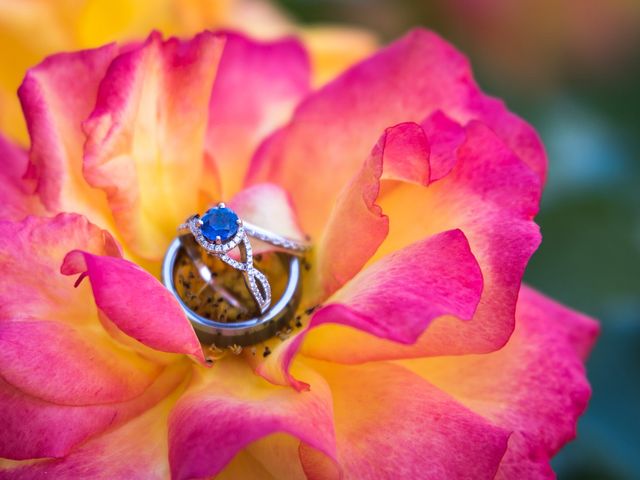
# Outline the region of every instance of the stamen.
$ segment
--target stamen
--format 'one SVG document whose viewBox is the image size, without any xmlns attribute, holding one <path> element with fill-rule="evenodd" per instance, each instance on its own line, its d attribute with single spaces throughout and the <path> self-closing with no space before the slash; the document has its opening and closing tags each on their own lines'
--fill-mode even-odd
<svg viewBox="0 0 640 480">
<path fill-rule="evenodd" d="M 212 353 L 210 357 L 207 357 L 212 359 L 212 361 L 218 361 L 225 357 L 226 356 L 228 352 L 225 350 L 219 348 L 215 345 L 213 344 L 209 346 L 209 349 Z"/>
<path fill-rule="evenodd" d="M 242 353 L 243 349 L 241 346 L 235 344 L 227 348 L 235 355 L 239 355 Z"/>
</svg>

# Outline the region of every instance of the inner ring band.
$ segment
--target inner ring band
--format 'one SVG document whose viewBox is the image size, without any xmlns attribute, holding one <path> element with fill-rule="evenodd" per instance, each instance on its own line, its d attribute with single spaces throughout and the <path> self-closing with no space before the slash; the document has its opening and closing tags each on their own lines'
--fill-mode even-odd
<svg viewBox="0 0 640 480">
<path fill-rule="evenodd" d="M 279 253 L 279 257 L 288 267 L 288 278 L 286 287 L 280 299 L 267 311 L 261 315 L 244 321 L 229 323 L 218 322 L 199 315 L 188 307 L 179 295 L 174 284 L 174 276 L 176 261 L 182 246 L 180 239 L 176 238 L 170 245 L 164 257 L 162 268 L 162 280 L 164 285 L 174 296 L 194 328 L 200 341 L 207 344 L 213 344 L 219 347 L 226 347 L 234 345 L 244 346 L 253 345 L 272 337 L 287 324 L 292 317 L 299 303 L 300 295 L 300 260 L 296 256 Z"/>
</svg>

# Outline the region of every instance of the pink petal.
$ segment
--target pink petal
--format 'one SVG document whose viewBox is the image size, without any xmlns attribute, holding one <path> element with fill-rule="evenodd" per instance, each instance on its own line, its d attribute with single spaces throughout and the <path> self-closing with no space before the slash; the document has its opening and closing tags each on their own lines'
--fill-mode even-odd
<svg viewBox="0 0 640 480">
<path fill-rule="evenodd" d="M 69 253 L 65 258 L 61 271 L 65 275 L 81 274 L 80 280 L 86 276 L 90 279 L 96 305 L 101 313 L 120 330 L 129 336 L 153 349 L 165 352 L 191 354 L 204 363 L 204 355 L 195 333 L 173 295 L 153 276 L 133 263 L 120 258 L 94 255 L 83 251 L 76 250 Z"/>
<path fill-rule="evenodd" d="M 406 367 L 418 373 L 494 424 L 512 432 L 507 453 L 503 459 L 497 478 L 538 478 L 552 475 L 548 461 L 565 443 L 574 438 L 576 421 L 586 407 L 590 394 L 590 389 L 585 374 L 583 362 L 598 333 L 598 325 L 592 319 L 563 307 L 529 288 L 523 287 L 518 301 L 516 330 L 504 348 L 491 354 L 402 361 Z"/>
<path fill-rule="evenodd" d="M 119 255 L 118 247 L 108 233 L 92 225 L 83 216 L 62 214 L 54 218 L 28 217 L 20 222 L 0 222 L 0 302 L 0 374 L 5 381 L 25 394 L 45 401 L 71 405 L 93 404 L 128 400 L 141 394 L 155 379 L 159 372 L 158 367 L 115 342 L 100 326 L 91 291 L 83 287 L 75 289 L 71 280 L 60 274 L 59 269 L 67 252 L 78 247 L 98 254 Z"/>
<path fill-rule="evenodd" d="M 73 282 L 61 275 L 59 269 L 67 252 L 77 247 L 98 254 L 119 255 L 119 248 L 111 236 L 107 232 L 96 227 L 81 216 L 73 214 L 60 214 L 54 218 L 28 217 L 20 222 L 0 222 L 0 256 L 3 260 L 0 264 L 0 320 L 14 320 L 38 318 L 63 321 L 67 323 L 81 326 L 95 319 L 95 309 L 92 304 L 91 294 L 84 289 L 73 290 Z"/>
<path fill-rule="evenodd" d="M 240 189 L 250 159 L 259 141 L 275 128 L 285 123 L 301 98 L 308 93 L 310 86 L 309 61 L 303 47 L 297 40 L 289 39 L 270 42 L 256 42 L 238 34 L 228 33 L 218 72 L 215 81 L 210 103 L 210 115 L 206 143 L 207 154 L 214 160 L 222 182 L 222 198 L 229 198 Z"/>
<path fill-rule="evenodd" d="M 460 229 L 466 237 L 482 273 L 484 287 L 481 299 L 471 321 L 462 323 L 453 317 L 445 316 L 432 323 L 414 345 L 408 346 L 371 336 L 353 329 L 336 326 L 323 327 L 324 333 L 315 340 L 312 334 L 306 341 L 305 352 L 310 355 L 345 363 L 383 359 L 466 353 L 483 353 L 500 348 L 508 339 L 514 329 L 516 301 L 524 268 L 540 240 L 538 229 L 532 219 L 537 210 L 540 186 L 537 176 L 487 127 L 475 121 L 464 129 L 465 142 L 456 147 L 458 141 L 448 142 L 448 138 L 456 138 L 459 127 L 442 119 L 428 122 L 434 139 L 443 138 L 447 141 L 433 143 L 439 153 L 430 159 L 435 171 L 449 170 L 450 154 L 445 156 L 442 146 L 448 143 L 455 148 L 456 164 L 448 174 L 426 187 L 407 183 L 392 183 L 380 196 L 379 203 L 390 218 L 390 232 L 374 258 L 382 258 L 427 235 L 449 229 Z M 340 342 L 328 342 L 327 338 L 339 338 Z"/>
<path fill-rule="evenodd" d="M 468 320 L 473 316 L 482 292 L 482 275 L 464 234 L 458 230 L 452 230 L 426 239 L 385 257 L 360 273 L 332 297 L 329 304 L 318 311 L 313 317 L 312 326 L 328 323 L 339 323 L 362 330 L 380 337 L 403 343 L 413 343 L 434 319 L 442 315 L 452 315 L 460 319 Z"/>
<path fill-rule="evenodd" d="M 216 476 L 233 457 L 250 443 L 273 433 L 282 432 L 296 437 L 330 457 L 335 457 L 331 396 L 322 379 L 311 372 L 304 373 L 312 378 L 314 385 L 313 391 L 300 394 L 291 389 L 275 388 L 253 372 L 241 359 L 226 358 L 207 371 L 201 370 L 194 383 L 177 404 L 172 413 L 169 422 L 170 461 L 172 477 L 178 480 Z"/>
<path fill-rule="evenodd" d="M 430 209 L 435 220 L 427 219 L 424 227 L 419 219 L 404 218 L 393 227 L 379 255 L 397 248 L 412 238 L 419 238 L 430 228 L 457 227 L 463 230 L 482 271 L 484 286 L 481 300 L 473 319 L 462 328 L 455 320 L 446 318 L 436 322 L 419 343 L 414 354 L 449 354 L 493 351 L 504 344 L 510 336 L 514 326 L 514 313 L 521 279 L 528 261 L 540 242 L 539 229 L 531 219 L 537 212 L 541 186 L 537 177 L 484 125 L 475 122 L 466 127 L 466 141 L 458 148 L 458 163 L 451 173 L 435 184 L 432 193 L 397 189 L 395 198 L 382 201 L 383 209 L 389 212 L 401 210 L 407 202 Z"/>
<path fill-rule="evenodd" d="M 0 380 L 0 406 L 3 413 L 0 417 L 0 457 L 17 460 L 46 457 L 54 457 L 59 458 L 68 455 L 74 446 L 90 438 L 139 414 L 154 405 L 177 387 L 187 374 L 189 366 L 185 361 L 166 369 L 150 387 L 141 395 L 127 402 L 104 404 L 89 406 L 69 406 L 46 402 L 27 395 Z"/>
<path fill-rule="evenodd" d="M 141 256 L 153 259 L 161 258 L 178 225 L 199 209 L 202 194 L 216 196 L 215 180 L 205 175 L 204 144 L 209 98 L 223 44 L 222 38 L 206 32 L 185 43 L 174 38 L 163 42 L 158 33 L 153 33 L 144 44 L 118 56 L 112 63 L 100 85 L 95 108 L 84 124 L 87 139 L 84 155 L 84 174 L 89 184 L 105 192 L 117 226 L 128 246 Z"/>
<path fill-rule="evenodd" d="M 466 238 L 459 230 L 452 230 L 426 239 L 388 256 L 364 270 L 330 299 L 329 303 L 314 314 L 307 330 L 279 345 L 258 369 L 259 373 L 276 384 L 290 384 L 301 390 L 306 386 L 292 377 L 288 372 L 291 361 L 306 334 L 304 353 L 317 358 L 328 359 L 336 358 L 348 363 L 356 363 L 376 353 L 368 350 L 369 344 L 366 335 L 362 345 L 352 345 L 350 332 L 366 332 L 386 340 L 407 344 L 414 343 L 433 320 L 443 315 L 451 315 L 456 322 L 471 319 L 478 304 L 482 290 L 482 277 L 478 265 L 469 248 Z M 347 359 L 342 351 L 348 351 L 350 355 Z"/>
<path fill-rule="evenodd" d="M 381 178 L 411 181 L 426 185 L 429 181 L 429 145 L 423 130 L 418 124 L 406 123 L 387 129 L 361 169 L 339 194 L 318 248 L 319 254 L 318 262 L 321 288 L 325 296 L 331 294 L 356 274 L 375 252 L 388 233 L 388 219 L 376 203 L 380 190 Z"/>
<path fill-rule="evenodd" d="M 365 478 L 388 479 L 409 478 L 432 479 L 457 478 L 492 479 L 506 449 L 509 436 L 508 430 L 495 426 L 419 377 L 395 365 L 380 363 L 352 367 L 338 366 L 325 363 L 314 365 L 326 380 L 332 392 L 339 463 L 344 472 L 344 478 Z M 326 466 L 326 462 L 318 461 L 317 455 L 305 452 L 303 447 L 301 455 L 308 478 L 326 478 L 318 468 Z M 310 465 L 309 460 L 316 460 Z"/>
<path fill-rule="evenodd" d="M 41 213 L 43 209 L 39 199 L 33 194 L 34 184 L 23 178 L 28 166 L 28 155 L 23 149 L 13 144 L 0 135 L 0 219 L 20 220 L 27 215 Z"/>
<path fill-rule="evenodd" d="M 458 149 L 464 142 L 466 138 L 466 133 L 464 128 L 456 122 L 452 120 L 440 111 L 436 111 L 424 120 L 421 124 L 428 139 L 429 139 L 430 153 L 431 181 L 435 181 L 444 177 L 454 168 L 458 161 Z"/>
<path fill-rule="evenodd" d="M 111 44 L 101 48 L 71 53 L 64 53 L 51 56 L 35 67 L 29 70 L 18 92 L 31 138 L 28 178 L 35 181 L 37 192 L 46 208 L 51 212 L 72 211 L 85 214 L 94 221 L 104 225 L 108 220 L 108 207 L 103 196 L 88 185 L 81 176 L 82 162 L 82 149 L 85 139 L 80 123 L 89 115 L 94 104 L 99 83 L 118 50 L 117 45 Z"/>
<path fill-rule="evenodd" d="M 105 335 L 86 329 L 78 329 L 60 322 L 39 319 L 14 322 L 8 321 L 0 322 L 0 374 L 4 380 L 24 393 L 49 402 L 72 405 L 86 405 L 129 400 L 143 393 L 159 374 L 160 368 L 119 347 Z M 113 354 L 114 349 L 119 350 L 117 355 Z"/>
<path fill-rule="evenodd" d="M 473 119 L 480 119 L 496 132 L 540 177 L 544 176 L 546 161 L 539 139 L 531 127 L 505 109 L 501 103 L 484 95 L 474 82 L 468 62 L 454 49 L 434 34 L 423 30 L 416 30 L 350 70 L 306 99 L 296 111 L 290 123 L 259 149 L 250 168 L 248 183 L 269 181 L 280 184 L 292 194 L 306 232 L 317 238 L 322 231 L 341 189 L 357 171 L 381 132 L 389 126 L 408 121 L 420 122 L 438 109 L 463 124 Z"/>
<path fill-rule="evenodd" d="M 79 445 L 64 457 L 37 461 L 4 462 L 0 458 L 0 480 L 31 480 L 43 478 L 54 478 L 58 480 L 76 480 L 80 478 L 90 478 L 94 480 L 130 479 L 143 480 L 166 480 L 169 475 L 166 423 L 170 406 L 175 402 L 175 394 L 169 396 L 147 411 L 117 427 L 90 439 L 85 443 Z"/>
</svg>

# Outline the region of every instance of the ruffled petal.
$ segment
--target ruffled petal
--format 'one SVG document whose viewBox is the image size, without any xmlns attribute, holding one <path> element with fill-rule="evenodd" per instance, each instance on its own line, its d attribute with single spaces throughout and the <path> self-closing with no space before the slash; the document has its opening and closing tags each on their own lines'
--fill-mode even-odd
<svg viewBox="0 0 640 480">
<path fill-rule="evenodd" d="M 65 211 L 82 213 L 104 228 L 110 226 L 110 216 L 104 195 L 89 186 L 82 176 L 82 149 L 85 139 L 81 126 L 82 121 L 88 116 L 93 108 L 99 84 L 112 60 L 118 53 L 117 45 L 111 44 L 97 49 L 53 55 L 37 66 L 29 70 L 18 92 L 26 120 L 31 140 L 27 178 L 35 182 L 37 194 L 48 211 L 55 213 Z"/>
<path fill-rule="evenodd" d="M 206 143 L 207 154 L 214 160 L 222 183 L 222 198 L 228 199 L 240 189 L 252 154 L 260 141 L 275 128 L 285 124 L 294 108 L 310 89 L 310 74 L 309 61 L 303 46 L 296 40 L 290 39 L 267 42 L 257 42 L 238 34 L 228 33 L 217 76 L 214 84 L 210 105 L 210 114 Z"/>
<path fill-rule="evenodd" d="M 464 127 L 451 119 L 441 111 L 436 111 L 421 122 L 424 132 L 429 140 L 430 154 L 430 180 L 434 181 L 438 180 L 448 175 L 458 162 L 458 148 L 463 144 L 466 139 L 466 132 Z"/>
<path fill-rule="evenodd" d="M 361 169 L 339 194 L 318 247 L 318 268 L 321 294 L 325 298 L 344 284 L 357 273 L 376 251 L 387 235 L 389 219 L 376 202 L 380 193 L 381 178 L 401 180 L 428 185 L 430 173 L 429 158 L 429 144 L 422 128 L 415 123 L 406 123 L 387 129 Z"/>
<path fill-rule="evenodd" d="M 30 214 L 38 214 L 43 212 L 44 210 L 38 198 L 34 193 L 34 183 L 24 179 L 24 175 L 27 170 L 28 162 L 28 156 L 26 151 L 10 142 L 0 134 L 0 219 L 9 220 L 19 220 Z"/>
<path fill-rule="evenodd" d="M 444 176 L 426 186 L 413 182 L 385 181 L 378 202 L 390 219 L 389 234 L 372 259 L 382 259 L 409 243 L 444 230 L 461 229 L 482 272 L 483 284 L 482 297 L 471 321 L 462 323 L 450 316 L 443 316 L 432 323 L 413 345 L 403 345 L 383 337 L 377 338 L 354 329 L 337 326 L 323 326 L 322 341 L 314 342 L 311 334 L 304 349 L 307 354 L 344 363 L 373 360 L 493 351 L 503 346 L 513 331 L 517 296 L 525 267 L 540 241 L 539 229 L 532 220 L 537 211 L 541 185 L 536 175 L 490 130 L 476 121 L 463 128 L 439 113 L 425 122 L 424 132 L 430 132 L 433 146 L 430 161 L 432 172 Z M 397 314 L 383 320 L 399 328 L 404 328 L 394 320 Z M 327 338 L 340 338 L 340 342 L 326 342 Z M 452 168 L 452 154 L 456 164 Z M 460 142 L 460 131 L 465 137 Z M 455 149 L 447 153 L 447 147 Z"/>
<path fill-rule="evenodd" d="M 321 378 L 311 372 L 304 372 L 313 381 L 313 390 L 300 394 L 291 389 L 276 388 L 255 374 L 242 359 L 226 358 L 206 371 L 200 370 L 198 376 L 172 412 L 169 422 L 169 454 L 172 476 L 176 480 L 195 478 L 212 477 L 222 470 L 234 456 L 252 442 L 274 433 L 283 432 L 295 437 L 335 459 L 331 395 Z"/>
<path fill-rule="evenodd" d="M 586 378 L 583 362 L 598 334 L 598 326 L 595 321 L 558 304 L 527 287 L 523 287 L 518 301 L 516 330 L 506 346 L 497 352 L 483 355 L 459 356 L 401 361 L 402 365 L 422 376 L 492 423 L 512 432 L 507 453 L 503 459 L 497 477 L 511 479 L 553 476 L 548 461 L 565 443 L 574 438 L 576 422 L 586 407 L 591 392 Z"/>
<path fill-rule="evenodd" d="M 101 313 L 121 331 L 150 348 L 164 352 L 190 354 L 204 363 L 204 355 L 196 334 L 173 295 L 153 276 L 133 263 L 118 257 L 100 256 L 75 249 L 66 256 L 61 270 L 64 275 L 80 275 L 78 283 L 86 276 L 90 280 L 96 305 Z"/>
<path fill-rule="evenodd" d="M 514 152 L 542 178 L 546 167 L 546 161 L 539 138 L 530 126 L 506 110 L 502 103 L 483 94 L 473 80 L 468 62 L 454 49 L 434 34 L 423 30 L 416 30 L 350 70 L 307 98 L 300 106 L 287 126 L 264 144 L 254 158 L 248 176 L 248 183 L 269 181 L 280 184 L 291 193 L 299 212 L 303 228 L 316 239 L 322 232 L 339 192 L 358 170 L 380 133 L 389 126 L 408 121 L 419 122 L 440 109 L 463 125 L 473 119 L 480 119 L 493 129 Z"/>
<path fill-rule="evenodd" d="M 429 238 L 385 257 L 362 272 L 329 299 L 329 303 L 316 313 L 311 322 L 312 328 L 325 323 L 340 323 L 388 339 L 407 344 L 413 343 L 434 319 L 444 315 L 451 315 L 468 321 L 475 312 L 483 287 L 480 269 L 469 248 L 469 244 L 461 231 L 453 230 Z M 338 349 L 342 348 L 341 341 L 337 340 L 332 344 Z M 326 343 L 327 338 L 321 338 L 317 342 Z"/>
<path fill-rule="evenodd" d="M 409 478 L 433 479 L 456 478 L 490 479 L 494 477 L 507 446 L 510 431 L 494 425 L 418 376 L 395 365 L 380 363 L 351 367 L 318 362 L 312 364 L 325 379 L 331 389 L 334 408 L 338 461 L 344 472 L 344 478 L 367 478 L 386 479 Z M 301 456 L 308 478 L 325 478 L 326 461 L 319 461 L 316 454 L 304 451 Z"/>
<path fill-rule="evenodd" d="M 127 402 L 84 406 L 69 406 L 46 402 L 23 393 L 0 380 L 0 405 L 3 413 L 0 419 L 0 457 L 16 460 L 50 457 L 60 458 L 68 455 L 72 448 L 95 435 L 115 426 L 147 410 L 175 389 L 184 379 L 190 367 L 189 362 L 179 362 L 164 370 L 155 382 L 141 395 Z"/>
<path fill-rule="evenodd" d="M 450 173 L 426 189 L 406 184 L 390 190 L 381 201 L 382 208 L 396 221 L 391 224 L 389 236 L 376 254 L 382 256 L 427 233 L 445 228 L 459 228 L 463 231 L 480 266 L 484 282 L 482 297 L 473 319 L 462 327 L 454 319 L 444 318 L 434 323 L 416 345 L 410 355 L 473 353 L 492 351 L 505 344 L 514 329 L 516 303 L 522 277 L 529 259 L 540 243 L 539 229 L 532 219 L 538 210 L 541 186 L 537 176 L 486 126 L 472 121 L 465 129 L 465 140 L 457 149 L 457 163 Z M 406 205 L 414 205 L 427 211 L 427 215 L 406 215 Z"/>
<path fill-rule="evenodd" d="M 464 235 L 458 230 L 452 230 L 426 239 L 388 256 L 364 270 L 344 287 L 331 297 L 327 305 L 319 309 L 313 316 L 306 330 L 277 346 L 269 357 L 258 368 L 258 372 L 274 383 L 281 384 L 290 384 L 301 390 L 306 387 L 287 372 L 294 356 L 306 334 L 303 352 L 307 355 L 324 359 L 338 358 L 348 363 L 356 363 L 373 354 L 366 349 L 368 342 L 361 348 L 351 345 L 352 338 L 350 333 L 359 331 L 401 344 L 410 344 L 416 341 L 433 320 L 443 315 L 452 315 L 454 321 L 468 320 L 472 317 L 480 299 L 483 285 L 481 272 Z M 346 359 L 344 350 L 350 353 Z"/>
<path fill-rule="evenodd" d="M 95 108 L 84 124 L 87 139 L 84 156 L 84 174 L 89 184 L 105 192 L 118 229 L 130 249 L 143 258 L 160 259 L 178 225 L 191 214 L 200 210 L 202 195 L 217 197 L 215 181 L 205 174 L 204 141 L 211 90 L 224 41 L 221 37 L 206 32 L 185 43 L 175 39 L 163 41 L 156 32 L 142 45 L 118 56 L 112 63 L 100 85 Z"/>
<path fill-rule="evenodd" d="M 43 401 L 71 405 L 84 405 L 129 400 L 141 394 L 157 377 L 160 369 L 148 360 L 137 355 L 115 340 L 101 327 L 90 289 L 83 286 L 74 290 L 73 281 L 60 274 L 59 269 L 67 252 L 78 247 L 95 254 L 119 255 L 118 247 L 110 235 L 77 215 L 61 214 L 54 218 L 28 217 L 20 222 L 0 222 L 0 343 L 0 376 L 10 385 L 24 394 Z"/>
</svg>

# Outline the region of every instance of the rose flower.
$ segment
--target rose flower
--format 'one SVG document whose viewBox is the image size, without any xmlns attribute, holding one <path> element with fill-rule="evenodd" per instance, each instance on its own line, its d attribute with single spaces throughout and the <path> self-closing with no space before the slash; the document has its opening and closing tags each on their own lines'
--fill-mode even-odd
<svg viewBox="0 0 640 480">
<path fill-rule="evenodd" d="M 415 30 L 314 92 L 310 88 L 309 62 L 302 46 L 293 39 L 262 43 L 231 33 L 203 33 L 188 41 L 151 36 L 144 42 L 52 56 L 28 72 L 18 92 L 31 139 L 28 153 L 5 140 L 1 142 L 0 251 L 0 478 L 279 478 L 346 479 L 389 478 L 538 478 L 554 476 L 548 461 L 572 436 L 590 395 L 583 364 L 597 334 L 597 323 L 520 284 L 525 266 L 541 240 L 535 221 L 546 169 L 545 155 L 535 130 L 477 87 L 466 58 L 430 31 Z M 277 336 L 251 348 L 213 358 L 212 348 L 201 344 L 175 298 L 158 280 L 162 256 L 186 217 L 226 200 L 243 219 L 295 239 L 307 233 L 314 246 L 303 270 L 303 296 L 288 336 Z"/>
</svg>

